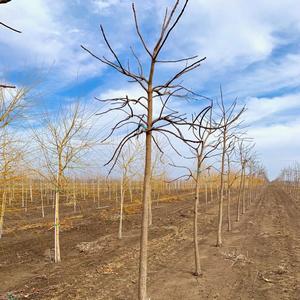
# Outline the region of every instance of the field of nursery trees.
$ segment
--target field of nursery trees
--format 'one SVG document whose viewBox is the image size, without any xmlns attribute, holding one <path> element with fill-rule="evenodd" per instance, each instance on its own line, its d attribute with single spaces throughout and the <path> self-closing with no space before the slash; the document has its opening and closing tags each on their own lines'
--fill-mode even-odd
<svg viewBox="0 0 300 300">
<path fill-rule="evenodd" d="M 131 22 L 132 29 L 125 47 L 131 50 L 125 54 L 109 26 L 100 25 L 98 31 L 99 47 L 82 37 L 78 46 L 78 57 L 100 81 L 116 74 L 118 79 L 107 79 L 106 88 L 124 80 L 132 88 L 122 90 L 123 94 L 116 96 L 111 91 L 99 94 L 85 86 L 66 94 L 55 94 L 58 99 L 52 102 L 42 93 L 38 83 L 23 84 L 18 75 L 10 76 L 0 73 L 0 299 L 134 299 L 145 300 L 242 299 L 300 299 L 300 163 L 288 161 L 278 175 L 270 177 L 261 155 L 252 129 L 247 104 L 218 84 L 213 96 L 192 84 L 199 74 L 204 71 L 209 57 L 187 54 L 176 48 L 181 25 L 189 19 L 191 0 L 161 2 L 158 26 L 154 26 L 149 18 L 143 18 L 143 3 L 129 5 L 130 13 L 126 22 Z M 31 29 L 0 14 L 0 56 L 4 57 L 1 36 L 5 31 L 5 39 L 17 39 Z M 106 18 L 114 16 L 106 11 L 114 3 L 94 0 Z M 0 0 L 0 10 L 4 9 L 19 5 L 13 0 Z"/>
</svg>

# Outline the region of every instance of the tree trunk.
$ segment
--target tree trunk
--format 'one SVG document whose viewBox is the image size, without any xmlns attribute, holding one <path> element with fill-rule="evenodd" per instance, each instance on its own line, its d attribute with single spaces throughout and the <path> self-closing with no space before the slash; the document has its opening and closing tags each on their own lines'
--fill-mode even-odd
<svg viewBox="0 0 300 300">
<path fill-rule="evenodd" d="M 244 169 L 243 178 L 242 193 L 242 214 L 245 214 L 246 210 L 245 195 L 245 178 L 246 180 L 245 167 Z"/>
<path fill-rule="evenodd" d="M 208 193 L 207 182 L 205 179 L 205 200 L 206 206 L 208 203 Z"/>
<path fill-rule="evenodd" d="M 25 206 L 25 202 L 24 191 L 24 182 L 22 179 L 22 208 L 26 207 Z"/>
<path fill-rule="evenodd" d="M 33 192 L 32 181 L 30 181 L 30 195 L 31 203 L 33 203 Z"/>
<path fill-rule="evenodd" d="M 230 187 L 231 189 L 230 182 L 230 159 L 228 156 L 227 167 L 228 165 L 227 176 L 227 213 L 228 227 L 228 231 L 231 231 L 232 228 L 231 223 L 231 192 Z"/>
<path fill-rule="evenodd" d="M 59 208 L 59 204 L 61 188 L 61 180 L 63 173 L 62 169 L 61 154 L 59 154 L 58 167 L 58 171 L 56 183 L 55 202 L 55 218 L 54 223 L 55 231 L 54 229 L 55 247 L 55 263 L 59 263 L 61 261 L 60 248 L 60 227 Z"/>
<path fill-rule="evenodd" d="M 194 246 L 195 266 L 195 270 L 194 275 L 196 276 L 200 276 L 202 272 L 201 271 L 200 257 L 199 253 L 198 236 L 198 207 L 199 203 L 200 183 L 200 167 L 202 158 L 198 156 L 197 171 L 196 182 L 195 193 L 194 212 L 194 222 L 193 226 L 194 232 Z"/>
<path fill-rule="evenodd" d="M 74 178 L 73 183 L 73 212 L 76 213 L 77 206 L 76 191 L 76 181 Z"/>
<path fill-rule="evenodd" d="M 54 229 L 55 249 L 55 263 L 57 263 L 61 261 L 60 250 L 60 232 L 59 207 L 59 200 L 60 194 L 59 187 L 56 188 L 55 199 L 55 212 Z"/>
<path fill-rule="evenodd" d="M 0 217 L 0 239 L 2 238 L 3 232 L 4 217 L 6 205 L 6 192 L 5 188 L 6 188 L 4 185 L 4 189 L 2 197 L 2 201 Z"/>
<path fill-rule="evenodd" d="M 100 186 L 99 177 L 97 180 L 97 205 L 99 209 L 100 207 Z"/>
<path fill-rule="evenodd" d="M 239 222 L 240 218 L 240 213 L 241 197 L 242 192 L 243 176 L 243 168 L 242 168 L 240 181 L 238 195 L 237 206 L 237 210 L 236 221 Z"/>
<path fill-rule="evenodd" d="M 145 151 L 145 158 L 144 181 L 143 192 L 142 215 L 142 223 L 141 230 L 140 247 L 139 270 L 139 283 L 138 296 L 139 300 L 147 300 L 147 258 L 148 238 L 149 216 L 149 208 L 148 208 L 151 197 L 152 157 L 152 132 L 153 102 L 152 79 L 153 81 L 154 67 L 155 63 L 152 61 L 151 65 L 147 96 L 148 96 L 148 103 L 147 126 L 146 132 Z"/>
<path fill-rule="evenodd" d="M 120 210 L 119 225 L 118 238 L 121 239 L 122 237 L 123 214 L 124 195 L 124 176 L 122 176 L 120 188 Z"/>
<path fill-rule="evenodd" d="M 231 222 L 231 192 L 229 188 L 228 193 L 228 205 L 227 209 L 228 223 L 228 231 L 231 231 L 232 227 Z"/>
<path fill-rule="evenodd" d="M 132 185 L 131 180 L 130 179 L 129 182 L 129 187 L 130 201 L 132 204 L 133 200 Z"/>
<path fill-rule="evenodd" d="M 40 182 L 40 190 L 41 204 L 42 215 L 43 219 L 45 217 L 44 206 L 44 202 L 43 191 L 42 182 Z"/>
<path fill-rule="evenodd" d="M 221 172 L 220 188 L 219 203 L 218 222 L 217 242 L 216 245 L 217 247 L 221 247 L 222 245 L 222 231 L 223 213 L 223 209 L 224 189 L 224 173 L 225 165 L 226 137 L 226 128 L 224 128 L 223 143 L 223 148 L 221 160 Z"/>
</svg>

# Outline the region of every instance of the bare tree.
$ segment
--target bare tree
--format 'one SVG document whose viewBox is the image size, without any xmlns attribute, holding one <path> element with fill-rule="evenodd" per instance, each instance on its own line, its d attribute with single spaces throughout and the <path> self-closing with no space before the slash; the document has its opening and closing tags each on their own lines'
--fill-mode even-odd
<svg viewBox="0 0 300 300">
<path fill-rule="evenodd" d="M 59 212 L 60 196 L 62 192 L 65 179 L 66 171 L 72 168 L 80 162 L 83 156 L 90 148 L 92 144 L 90 133 L 91 126 L 88 119 L 85 117 L 84 110 L 77 104 L 67 111 L 65 107 L 53 117 L 45 116 L 43 126 L 39 131 L 34 129 L 34 138 L 43 155 L 45 165 L 44 166 L 44 174 L 40 173 L 41 175 L 50 180 L 55 189 L 55 209 L 54 232 L 54 236 L 55 246 L 54 251 L 55 262 L 61 262 L 60 247 L 60 219 Z"/>
<path fill-rule="evenodd" d="M 238 194 L 237 209 L 236 221 L 238 222 L 240 219 L 240 213 L 244 214 L 246 210 L 245 201 L 245 190 L 246 170 L 247 164 L 250 158 L 250 152 L 252 149 L 254 145 L 246 145 L 245 142 L 245 138 L 239 142 L 238 147 L 238 154 L 241 167 L 241 171 L 240 178 Z M 242 205 L 242 211 L 241 208 L 241 203 Z"/>
<path fill-rule="evenodd" d="M 226 192 L 227 200 L 227 219 L 228 225 L 226 230 L 231 231 L 232 227 L 231 218 L 231 190 L 233 186 L 239 177 L 239 173 L 237 172 L 232 172 L 232 166 L 231 168 L 233 157 L 232 159 L 232 154 L 234 154 L 235 146 L 236 148 L 236 142 L 238 141 L 233 140 L 231 145 L 232 145 L 230 149 L 226 152 L 227 168 L 227 184 L 226 188 L 227 188 Z"/>
<path fill-rule="evenodd" d="M 125 193 L 126 191 L 129 187 L 130 181 L 129 176 L 133 176 L 137 173 L 134 169 L 134 165 L 139 158 L 139 152 L 141 152 L 141 147 L 138 141 L 135 144 L 131 141 L 126 145 L 126 149 L 120 154 L 120 158 L 118 162 L 118 164 L 121 170 L 122 174 L 120 182 L 120 208 L 119 225 L 118 238 L 120 239 L 122 238 L 123 220 L 123 210 Z"/>
<path fill-rule="evenodd" d="M 1 208 L 0 215 L 0 239 L 1 239 L 3 232 L 4 217 L 6 208 L 6 204 L 8 196 L 8 192 L 10 184 L 15 180 L 17 176 L 17 172 L 19 163 L 22 158 L 22 153 L 18 146 L 17 141 L 13 140 L 10 136 L 6 129 L 1 132 L 0 139 L 2 140 L 0 141 L 1 145 L 0 152 L 0 167 L 1 181 L 3 188 Z"/>
<path fill-rule="evenodd" d="M 0 132 L 1 144 L 0 148 L 1 154 L 1 171 L 4 189 L 4 192 L 2 196 L 2 205 L 0 217 L 0 238 L 2 234 L 4 217 L 6 202 L 7 190 L 6 192 L 8 181 L 12 180 L 11 179 L 11 175 L 12 169 L 15 165 L 16 161 L 20 159 L 20 153 L 16 151 L 16 141 L 10 138 L 8 132 L 9 127 L 15 123 L 19 120 L 24 108 L 24 101 L 27 90 L 25 89 L 19 89 L 12 91 L 8 91 L 4 88 L 0 86 Z"/>
<path fill-rule="evenodd" d="M 216 246 L 218 247 L 222 246 L 222 233 L 223 211 L 224 192 L 225 184 L 225 162 L 226 154 L 230 149 L 231 145 L 231 141 L 238 135 L 237 130 L 240 124 L 238 120 L 242 114 L 245 110 L 244 107 L 240 109 L 236 109 L 237 105 L 237 100 L 235 99 L 227 108 L 224 102 L 222 88 L 220 90 L 220 102 L 219 100 L 218 105 L 220 112 L 220 125 L 222 126 L 220 129 L 220 138 L 222 150 L 221 153 L 221 159 L 220 182 L 219 203 L 218 220 L 218 224 L 217 241 Z"/>
<path fill-rule="evenodd" d="M 192 116 L 192 122 L 193 126 L 189 126 L 193 136 L 193 140 L 197 141 L 197 144 L 187 142 L 193 156 L 187 158 L 196 160 L 196 171 L 195 173 L 189 168 L 185 166 L 180 166 L 173 164 L 171 165 L 187 170 L 188 173 L 179 177 L 180 178 L 192 179 L 195 183 L 194 219 L 193 226 L 194 253 L 195 259 L 195 270 L 193 274 L 196 276 L 200 276 L 202 273 L 200 261 L 199 249 L 198 240 L 198 210 L 200 194 L 201 180 L 201 176 L 204 171 L 207 170 L 209 171 L 210 167 L 204 166 L 204 162 L 209 159 L 216 155 L 215 151 L 217 150 L 220 142 L 213 136 L 219 127 L 219 125 L 213 120 L 212 115 L 212 104 L 206 107 L 197 115 Z"/>
<path fill-rule="evenodd" d="M 153 49 L 148 46 L 144 38 L 139 25 L 135 6 L 133 3 L 132 8 L 136 33 L 147 56 L 147 60 L 144 64 L 132 47 L 132 56 L 136 63 L 136 72 L 129 62 L 124 64 L 110 43 L 102 26 L 100 27 L 103 38 L 112 56 L 112 59 L 98 56 L 83 46 L 81 47 L 99 61 L 107 65 L 128 78 L 130 82 L 137 84 L 145 94 L 139 97 L 134 99 L 127 96 L 111 99 L 99 99 L 99 100 L 112 106 L 102 114 L 118 111 L 124 113 L 124 118 L 115 125 L 107 138 L 114 134 L 117 130 L 126 126 L 130 126 L 130 132 L 123 137 L 108 163 L 112 163 L 113 168 L 125 144 L 131 139 L 143 134 L 145 135 L 145 157 L 141 232 L 140 245 L 139 276 L 139 285 L 138 298 L 141 300 L 147 299 L 147 259 L 149 215 L 149 204 L 151 197 L 151 172 L 152 160 L 151 158 L 153 142 L 157 144 L 152 132 L 159 132 L 165 136 L 171 135 L 183 140 L 185 139 L 178 127 L 183 124 L 186 120 L 185 116 L 174 110 L 169 108 L 169 103 L 172 98 L 185 98 L 190 92 L 182 86 L 181 81 L 183 75 L 199 67 L 205 59 L 195 56 L 179 59 L 161 59 L 160 57 L 168 39 L 181 18 L 185 10 L 189 0 L 184 0 L 180 9 L 180 0 L 176 0 L 174 5 L 170 10 L 166 9 L 164 17 L 159 34 Z M 183 64 L 185 65 L 168 78 L 158 83 L 157 68 L 158 64 Z M 153 112 L 154 106 L 161 109 L 156 117 Z M 144 70 L 147 66 L 147 72 Z"/>
<path fill-rule="evenodd" d="M 0 87 L 0 130 L 3 129 L 12 123 L 13 123 L 19 120 L 24 110 L 25 106 L 25 101 L 28 90 L 23 88 L 22 89 L 18 89 L 11 91 L 9 91 L 4 88 Z"/>
</svg>

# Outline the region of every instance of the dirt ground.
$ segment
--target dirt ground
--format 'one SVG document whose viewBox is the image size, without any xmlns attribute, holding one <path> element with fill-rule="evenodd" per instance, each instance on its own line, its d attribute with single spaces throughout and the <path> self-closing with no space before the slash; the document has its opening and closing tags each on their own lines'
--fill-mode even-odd
<svg viewBox="0 0 300 300">
<path fill-rule="evenodd" d="M 153 205 L 153 224 L 150 230 L 149 253 L 149 272 L 148 293 L 152 300 L 205 299 L 300 299 L 300 222 L 299 201 L 290 197 L 278 186 L 271 184 L 262 189 L 261 194 L 238 223 L 234 221 L 232 232 L 226 232 L 226 217 L 224 221 L 224 245 L 220 248 L 216 248 L 217 203 L 201 204 L 199 222 L 199 243 L 203 276 L 198 278 L 193 276 L 193 259 L 192 227 L 193 211 L 192 195 L 181 196 L 178 200 L 163 202 Z M 0 299 L 136 299 L 137 286 L 140 214 L 136 212 L 127 213 L 124 225 L 124 236 L 122 240 L 117 239 L 118 222 L 116 217 L 104 209 L 91 211 L 87 214 L 70 215 L 62 225 L 61 241 L 62 255 L 62 262 L 56 265 L 52 261 L 52 249 L 53 229 L 43 225 L 43 221 L 35 221 L 34 226 L 23 226 L 21 231 L 12 221 L 8 223 L 9 229 L 0 242 Z M 232 215 L 234 220 L 236 207 L 234 202 L 232 208 Z"/>
</svg>

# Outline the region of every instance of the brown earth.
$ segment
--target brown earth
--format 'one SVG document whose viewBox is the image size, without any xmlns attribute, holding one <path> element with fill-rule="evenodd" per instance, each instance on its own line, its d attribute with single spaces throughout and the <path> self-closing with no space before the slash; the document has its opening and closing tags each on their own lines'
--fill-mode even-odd
<svg viewBox="0 0 300 300">
<path fill-rule="evenodd" d="M 200 209 L 199 242 L 203 277 L 193 277 L 192 210 L 192 196 L 182 196 L 180 200 L 161 202 L 153 205 L 153 225 L 150 230 L 149 253 L 149 273 L 148 293 L 152 300 L 195 299 L 300 299 L 300 222 L 299 201 L 290 197 L 278 186 L 271 184 L 262 190 L 260 195 L 251 205 L 239 223 L 233 222 L 232 232 L 226 232 L 226 217 L 224 221 L 223 247 L 216 248 L 217 203 L 202 204 Z M 118 223 L 116 216 L 108 210 L 92 210 L 87 214 L 70 215 L 63 221 L 61 238 L 62 262 L 55 265 L 51 260 L 53 229 L 45 220 L 34 221 L 30 226 L 18 226 L 12 222 L 5 235 L 0 241 L 0 299 L 136 299 L 137 286 L 140 214 L 132 211 L 126 217 L 124 224 L 124 237 L 121 241 L 116 238 Z M 232 208 L 232 215 L 235 220 L 235 202 Z"/>
</svg>

